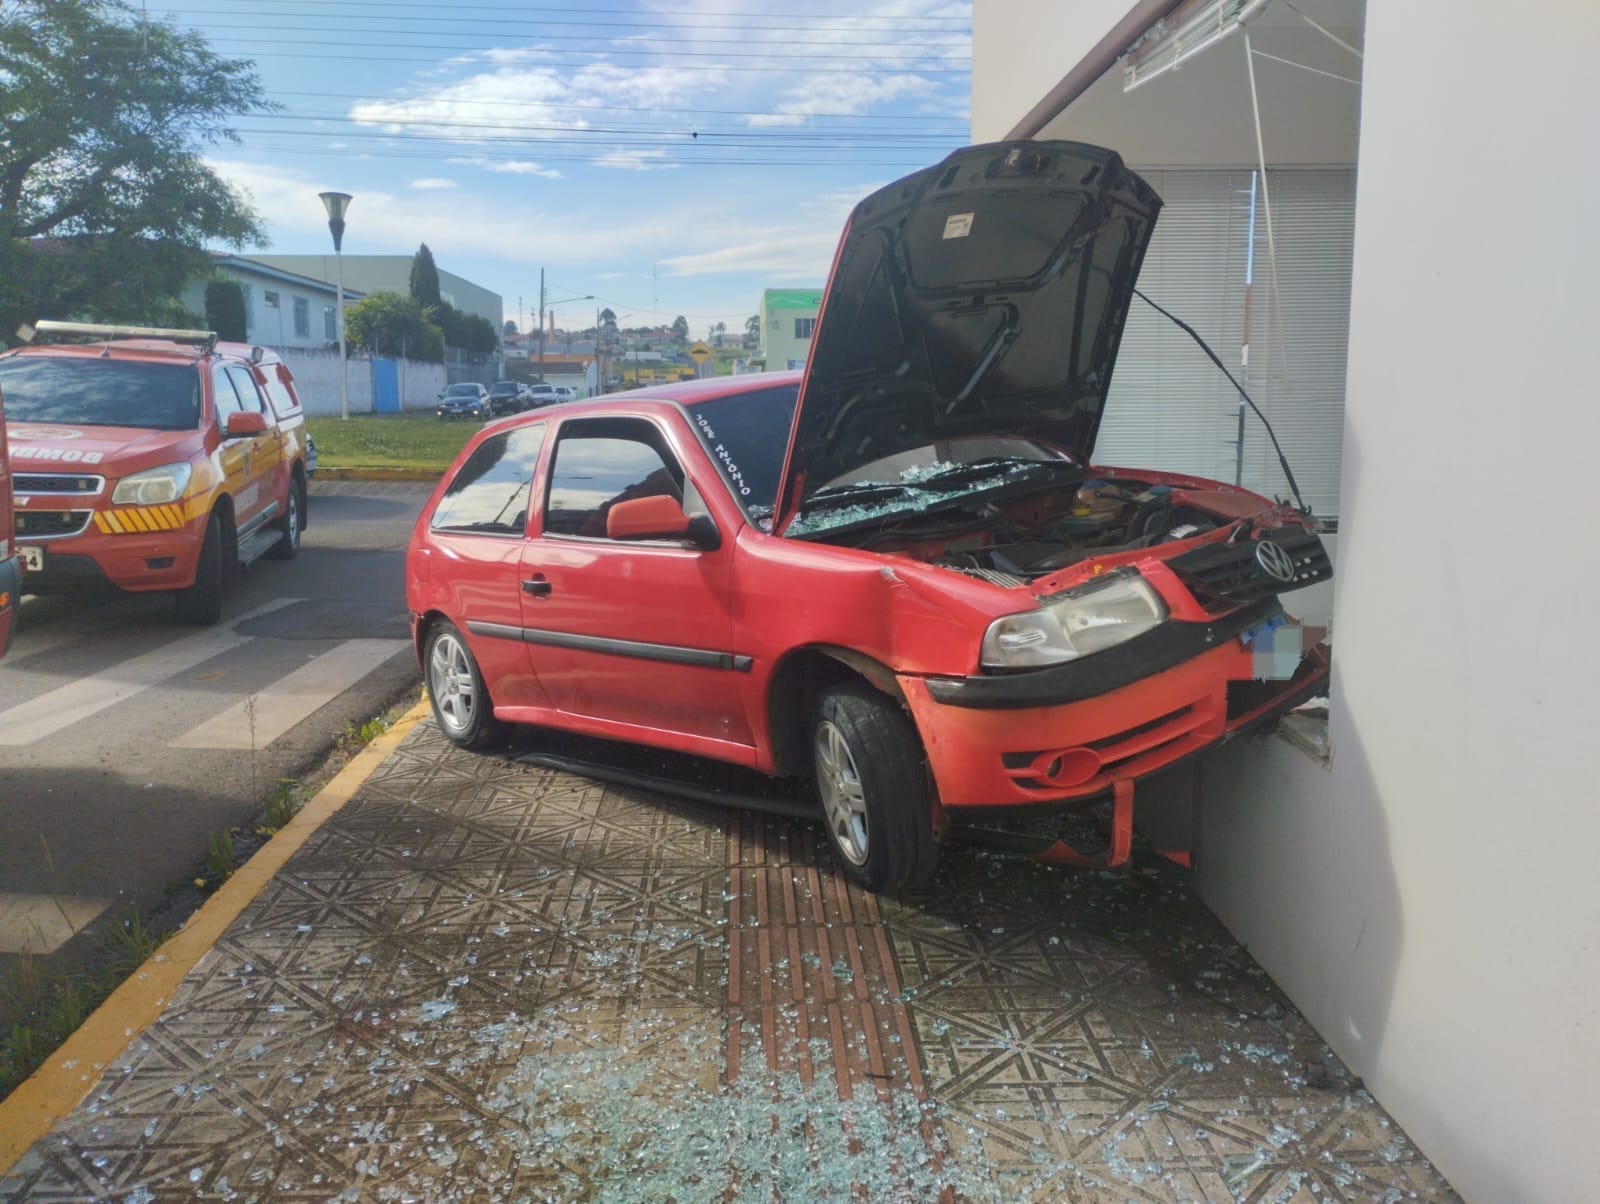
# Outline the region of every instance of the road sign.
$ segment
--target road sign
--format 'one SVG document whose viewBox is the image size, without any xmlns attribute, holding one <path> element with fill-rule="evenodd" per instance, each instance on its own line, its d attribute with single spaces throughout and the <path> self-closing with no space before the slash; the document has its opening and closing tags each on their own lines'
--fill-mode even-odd
<svg viewBox="0 0 1600 1204">
<path fill-rule="evenodd" d="M 701 341 L 696 343 L 688 349 L 688 355 L 695 360 L 697 364 L 703 364 L 712 354 L 712 350 L 705 342 Z"/>
</svg>

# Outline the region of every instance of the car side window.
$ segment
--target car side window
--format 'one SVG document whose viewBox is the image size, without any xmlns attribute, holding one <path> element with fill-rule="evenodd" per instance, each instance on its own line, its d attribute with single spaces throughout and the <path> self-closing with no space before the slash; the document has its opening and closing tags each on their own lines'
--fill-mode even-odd
<svg viewBox="0 0 1600 1204">
<path fill-rule="evenodd" d="M 685 475 L 654 424 L 634 419 L 595 419 L 566 424 L 556 448 L 543 522 L 545 533 L 605 539 L 607 512 L 615 503 L 651 496 L 671 496 L 683 502 Z"/>
<path fill-rule="evenodd" d="M 247 412 L 265 412 L 265 407 L 252 374 L 242 366 L 230 365 L 226 369 L 227 374 L 233 382 L 243 410 Z"/>
<path fill-rule="evenodd" d="M 224 368 L 219 367 L 213 371 L 212 377 L 213 387 L 213 398 L 219 429 L 225 428 L 229 415 L 240 411 L 242 407 L 231 378 Z"/>
<path fill-rule="evenodd" d="M 522 535 L 526 527 L 533 478 L 545 436 L 545 424 L 535 424 L 500 433 L 486 439 L 462 465 L 448 485 L 430 520 L 431 530 L 512 535 Z"/>
</svg>

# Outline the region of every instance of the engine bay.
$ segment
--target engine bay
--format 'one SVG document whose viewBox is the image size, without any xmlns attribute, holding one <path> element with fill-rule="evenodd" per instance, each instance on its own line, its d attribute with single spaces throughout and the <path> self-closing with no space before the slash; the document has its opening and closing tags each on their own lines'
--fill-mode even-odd
<svg viewBox="0 0 1600 1204">
<path fill-rule="evenodd" d="M 1181 489 L 1129 479 L 1103 478 L 1084 481 L 1077 489 L 1055 490 L 1016 503 L 987 505 L 980 513 L 966 512 L 964 523 L 951 514 L 940 516 L 949 520 L 936 534 L 921 525 L 881 531 L 857 544 L 877 551 L 898 552 L 1009 588 L 1041 578 L 1086 560 L 1192 538 L 1234 521 L 1239 515 L 1201 508 Z M 1259 509 L 1259 502 L 1252 498 L 1249 510 Z"/>
</svg>

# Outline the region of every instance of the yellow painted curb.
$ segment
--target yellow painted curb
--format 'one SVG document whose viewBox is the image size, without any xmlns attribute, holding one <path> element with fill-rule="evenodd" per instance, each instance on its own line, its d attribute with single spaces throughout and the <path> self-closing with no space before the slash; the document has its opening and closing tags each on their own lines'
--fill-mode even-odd
<svg viewBox="0 0 1600 1204">
<path fill-rule="evenodd" d="M 37 1071 L 0 1104 L 0 1177 L 6 1174 L 23 1154 L 92 1091 L 104 1070 L 159 1015 L 184 977 L 305 841 L 354 796 L 358 789 L 430 710 L 425 698 L 358 754 L 276 834 L 205 902 L 189 921 L 132 974 Z"/>
</svg>

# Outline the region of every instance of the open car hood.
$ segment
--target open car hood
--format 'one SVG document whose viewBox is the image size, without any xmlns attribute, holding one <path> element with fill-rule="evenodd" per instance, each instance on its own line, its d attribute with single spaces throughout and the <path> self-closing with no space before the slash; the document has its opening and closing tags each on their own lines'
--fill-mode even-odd
<svg viewBox="0 0 1600 1204">
<path fill-rule="evenodd" d="M 793 423 L 774 529 L 780 529 L 814 491 L 882 457 L 952 438 L 1011 433 L 1040 435 L 1089 460 L 1135 282 L 1162 201 L 1113 151 L 1066 141 L 1027 141 L 972 146 L 878 191 L 856 205 L 844 232 L 823 301 Z"/>
</svg>

